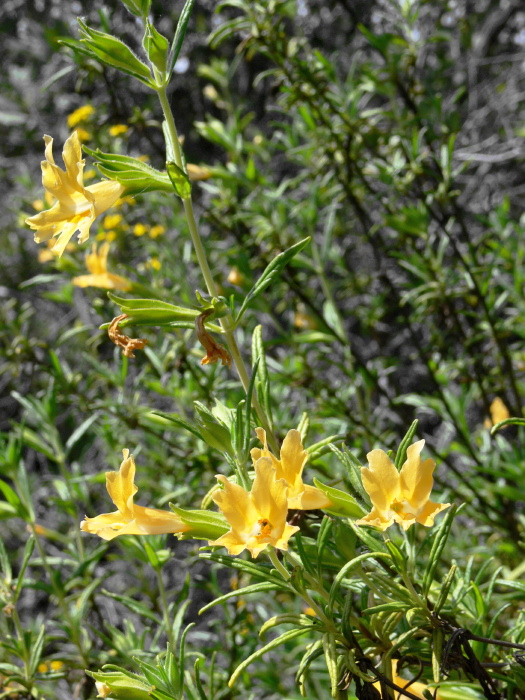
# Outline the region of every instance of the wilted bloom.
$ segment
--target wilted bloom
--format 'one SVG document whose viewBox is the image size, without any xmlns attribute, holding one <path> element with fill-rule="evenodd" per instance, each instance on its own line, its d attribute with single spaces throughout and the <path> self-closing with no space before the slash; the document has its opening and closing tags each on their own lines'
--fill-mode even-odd
<svg viewBox="0 0 525 700">
<path fill-rule="evenodd" d="M 65 141 L 63 153 L 65 171 L 58 167 L 55 163 L 52 151 L 53 139 L 49 136 L 44 136 L 46 160 L 42 161 L 42 179 L 45 190 L 57 200 L 53 207 L 26 219 L 26 223 L 35 231 L 35 240 L 38 244 L 55 236 L 59 237 L 51 250 L 61 255 L 74 233 L 79 230 L 78 240 L 81 244 L 88 239 L 90 227 L 95 218 L 112 206 L 124 191 L 124 187 L 116 181 L 106 180 L 84 187 L 83 182 L 83 171 L 85 162 L 82 158 L 80 142 L 76 131 Z"/>
<path fill-rule="evenodd" d="M 134 505 L 134 496 L 138 489 L 134 483 L 135 471 L 135 464 L 133 455 L 129 455 L 129 450 L 123 449 L 123 455 L 124 459 L 118 472 L 106 472 L 106 488 L 118 510 L 114 512 L 100 515 L 94 518 L 85 518 L 81 523 L 80 527 L 82 531 L 96 534 L 106 540 L 110 540 L 120 535 L 128 534 L 141 535 L 185 532 L 191 528 L 182 522 L 179 516 L 171 512 Z"/>
<path fill-rule="evenodd" d="M 250 451 L 255 466 L 260 458 L 269 459 L 276 470 L 276 478 L 285 480 L 288 486 L 288 508 L 293 509 L 299 509 L 303 510 L 323 508 L 331 505 L 330 499 L 318 488 L 303 483 L 302 473 L 308 458 L 308 454 L 303 447 L 300 434 L 297 430 L 290 430 L 282 443 L 279 460 L 269 451 L 265 431 L 261 428 L 256 428 L 256 433 L 259 439 L 264 445 L 263 449 L 254 448 Z"/>
<path fill-rule="evenodd" d="M 451 505 L 432 502 L 429 498 L 433 485 L 433 473 L 436 463 L 431 459 L 421 460 L 420 455 L 425 441 L 421 440 L 408 447 L 406 461 L 399 473 L 395 466 L 383 450 L 376 449 L 367 454 L 369 468 L 363 467 L 361 470 L 363 485 L 371 499 L 373 507 L 370 513 L 355 523 L 375 526 L 384 531 L 396 521 L 406 530 L 416 522 L 428 527 L 433 526 L 435 516 Z"/>
<path fill-rule="evenodd" d="M 276 480 L 276 471 L 268 458 L 260 458 L 255 467 L 255 478 L 250 493 L 239 485 L 229 482 L 223 474 L 216 476 L 225 489 L 214 493 L 213 497 L 231 527 L 230 531 L 208 544 L 218 546 L 225 546 L 231 555 L 238 555 L 247 548 L 254 558 L 269 545 L 282 550 L 287 550 L 289 538 L 300 528 L 289 525 L 286 521 L 288 507 L 286 482 L 281 479 Z"/>
<path fill-rule="evenodd" d="M 110 247 L 109 241 L 101 245 L 98 251 L 96 244 L 93 245 L 91 253 L 86 254 L 86 266 L 90 274 L 81 276 L 74 277 L 72 281 L 76 286 L 83 287 L 91 286 L 106 289 L 115 289 L 125 291 L 129 291 L 132 286 L 131 281 L 124 277 L 108 272 L 107 267 L 107 258 Z"/>
</svg>

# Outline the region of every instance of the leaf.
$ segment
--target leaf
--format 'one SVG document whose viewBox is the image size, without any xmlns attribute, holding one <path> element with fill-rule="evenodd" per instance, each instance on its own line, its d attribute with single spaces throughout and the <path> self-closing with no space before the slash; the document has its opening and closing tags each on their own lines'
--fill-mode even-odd
<svg viewBox="0 0 525 700">
<path fill-rule="evenodd" d="M 398 449 L 395 460 L 395 468 L 399 471 L 406 459 L 406 455 L 407 449 L 411 442 L 414 436 L 417 429 L 418 421 L 416 418 L 412 423 L 409 429 L 403 439 Z"/>
<path fill-rule="evenodd" d="M 435 536 L 422 580 L 422 595 L 425 596 L 427 595 L 433 580 L 436 569 L 440 561 L 440 557 L 449 536 L 453 521 L 458 509 L 457 505 L 453 504 L 445 516 Z"/>
<path fill-rule="evenodd" d="M 138 614 L 142 617 L 149 619 L 160 625 L 161 621 L 158 616 L 141 603 L 127 596 L 114 593 L 104 589 L 103 588 L 102 593 L 115 600 L 121 603 L 130 610 Z"/>
<path fill-rule="evenodd" d="M 251 302 L 267 288 L 276 279 L 283 269 L 292 259 L 299 252 L 309 243 L 311 237 L 307 237 L 276 256 L 263 272 L 261 276 L 244 300 L 236 319 L 236 323 L 240 320 Z"/>
<path fill-rule="evenodd" d="M 191 184 L 188 175 L 175 163 L 167 160 L 166 165 L 167 172 L 173 188 L 178 195 L 183 199 L 189 199 L 191 195 Z"/>
<path fill-rule="evenodd" d="M 198 612 L 199 616 L 213 607 L 235 597 L 244 596 L 253 593 L 270 591 L 275 590 L 279 590 L 281 588 L 270 582 L 262 582 L 243 587 L 243 588 L 231 591 L 215 599 L 200 609 Z"/>
<path fill-rule="evenodd" d="M 173 71 L 176 62 L 181 50 L 186 31 L 194 4 L 195 0 L 187 0 L 179 17 L 175 34 L 170 51 L 168 61 L 167 78 L 169 79 Z"/>
<path fill-rule="evenodd" d="M 311 626 L 306 628 L 290 630 L 282 634 L 263 647 L 252 654 L 239 665 L 232 675 L 227 685 L 231 688 L 245 668 L 268 652 L 289 641 L 305 634 L 311 630 Z"/>
</svg>

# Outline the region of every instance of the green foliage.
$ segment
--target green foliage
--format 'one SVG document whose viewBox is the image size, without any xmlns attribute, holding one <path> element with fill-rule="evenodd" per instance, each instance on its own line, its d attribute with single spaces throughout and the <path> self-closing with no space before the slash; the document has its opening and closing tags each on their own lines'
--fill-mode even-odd
<svg viewBox="0 0 525 700">
<path fill-rule="evenodd" d="M 464 4 L 447 2 L 317 3 L 227 1 L 217 7 L 189 0 L 172 7 L 136 0 L 107 4 L 81 3 L 80 33 L 73 32 L 72 7 L 50 0 L 44 14 L 34 2 L 0 19 L 7 40 L 0 122 L 4 128 L 6 198 L 0 315 L 0 376 L 3 390 L 0 445 L 0 677 L 5 698 L 133 697 L 176 698 L 389 698 L 394 687 L 420 695 L 457 698 L 525 698 L 523 548 L 524 242 L 521 148 L 524 85 L 519 52 L 523 26 L 519 2 Z M 121 202 L 91 223 L 91 240 L 110 244 L 108 271 L 132 281 L 128 291 L 77 288 L 76 277 L 85 276 L 84 251 L 74 243 L 58 261 L 44 246 L 37 248 L 21 222 L 43 206 L 38 170 L 43 132 L 65 141 L 67 129 L 79 128 L 86 143 L 85 183 L 96 187 L 91 165 L 128 188 Z M 297 426 L 309 457 L 302 478 L 331 498 L 327 509 L 289 511 L 288 522 L 299 528 L 286 551 L 234 556 L 207 545 L 230 529 L 214 504 L 218 472 L 249 491 L 254 474 L 255 427 L 261 426 L 276 458 L 286 432 Z M 436 466 L 433 500 L 452 503 L 431 528 L 390 526 L 385 532 L 355 522 L 376 505 L 362 485 L 369 451 L 382 447 L 401 470 L 412 442 L 423 437 Z M 123 448 L 133 448 L 137 465 L 135 503 L 175 514 L 190 529 L 175 538 L 168 535 L 122 536 L 109 543 L 78 531 L 81 518 L 116 510 L 104 488 L 104 472 L 117 470 Z M 121 332 L 143 327 L 149 343 L 132 361 L 111 345 L 105 332 L 118 306 Z M 201 363 L 204 352 L 193 332 L 199 316 L 211 348 L 223 345 L 234 366 Z M 205 165 L 200 183 L 191 176 L 196 162 Z M 237 372 L 251 352 L 251 366 Z"/>
</svg>

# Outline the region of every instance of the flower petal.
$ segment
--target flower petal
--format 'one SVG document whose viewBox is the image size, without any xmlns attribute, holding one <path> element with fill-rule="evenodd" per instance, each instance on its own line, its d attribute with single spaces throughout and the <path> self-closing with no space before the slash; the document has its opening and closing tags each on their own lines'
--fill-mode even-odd
<svg viewBox="0 0 525 700">
<path fill-rule="evenodd" d="M 238 534 L 233 530 L 229 531 L 216 540 L 207 542 L 211 546 L 222 546 L 226 547 L 230 555 L 237 555 L 246 549 L 246 543 L 240 539 Z"/>
<path fill-rule="evenodd" d="M 135 473 L 136 468 L 133 455 L 129 455 L 129 450 L 123 449 L 123 455 L 124 459 L 118 472 L 106 472 L 106 484 L 107 490 L 112 500 L 119 510 L 123 517 L 133 517 L 133 497 L 138 489 L 134 483 Z"/>
<path fill-rule="evenodd" d="M 370 513 L 360 519 L 355 521 L 355 525 L 368 525 L 376 527 L 383 531 L 392 525 L 397 519 L 393 513 L 391 517 L 385 516 L 385 513 L 373 507 Z"/>
<path fill-rule="evenodd" d="M 167 511 L 134 505 L 133 510 L 136 524 L 139 531 L 137 534 L 160 534 L 186 532 L 191 528 L 183 522 L 177 514 Z"/>
<path fill-rule="evenodd" d="M 110 180 L 103 180 L 85 188 L 84 193 L 88 193 L 94 197 L 95 213 L 95 217 L 99 215 L 115 204 L 126 188 L 116 181 Z"/>
<path fill-rule="evenodd" d="M 427 527 L 432 527 L 434 524 L 434 519 L 437 514 L 449 507 L 451 504 L 436 503 L 430 500 L 429 499 L 415 519 L 417 522 Z"/>
<path fill-rule="evenodd" d="M 214 501 L 219 507 L 232 529 L 240 532 L 250 530 L 259 517 L 253 505 L 251 495 L 239 485 L 229 482 L 224 475 L 217 475 L 217 478 L 225 489 L 214 492 L 212 497 Z"/>
<path fill-rule="evenodd" d="M 414 509 L 419 509 L 428 501 L 433 485 L 433 479 L 432 475 L 435 467 L 435 462 L 431 459 L 427 459 L 422 462 L 420 457 L 425 441 L 421 440 L 407 447 L 407 458 L 400 472 L 400 481 L 402 498 L 407 500 L 411 504 Z"/>
<path fill-rule="evenodd" d="M 280 454 L 281 469 L 276 478 L 284 478 L 293 490 L 302 491 L 303 484 L 301 476 L 305 464 L 308 458 L 308 453 L 304 450 L 301 439 L 301 434 L 296 430 L 290 430 L 286 436 L 282 444 Z"/>
<path fill-rule="evenodd" d="M 385 512 L 389 510 L 392 502 L 399 496 L 400 490 L 400 483 L 399 474 L 394 465 L 385 452 L 379 449 L 374 449 L 367 456 L 370 468 L 362 467 L 361 470 L 363 485 L 370 497 L 373 505 L 379 511 Z"/>
<path fill-rule="evenodd" d="M 272 538 L 280 538 L 285 528 L 288 509 L 287 488 L 286 482 L 282 479 L 276 480 L 276 472 L 270 459 L 263 457 L 255 463 L 255 478 L 252 487 L 251 493 L 254 505 L 260 518 L 266 519 L 271 523 L 272 529 Z"/>
<path fill-rule="evenodd" d="M 76 181 L 81 190 L 83 187 L 83 171 L 85 162 L 82 158 L 82 152 L 80 143 L 76 129 L 66 141 L 65 141 L 63 149 L 63 158 L 67 173 L 70 179 Z"/>
<path fill-rule="evenodd" d="M 288 506 L 290 509 L 311 510 L 329 507 L 333 502 L 319 489 L 310 485 L 304 485 L 304 490 L 299 495 L 290 497 L 288 499 Z"/>
</svg>

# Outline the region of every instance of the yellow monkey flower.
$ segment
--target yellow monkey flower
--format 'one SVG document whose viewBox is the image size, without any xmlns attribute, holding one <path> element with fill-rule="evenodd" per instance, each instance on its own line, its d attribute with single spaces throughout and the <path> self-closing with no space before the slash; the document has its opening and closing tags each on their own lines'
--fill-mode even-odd
<svg viewBox="0 0 525 700">
<path fill-rule="evenodd" d="M 178 515 L 171 512 L 134 505 L 134 496 L 138 489 L 134 482 L 136 468 L 133 455 L 129 455 L 129 450 L 123 449 L 123 455 L 124 459 L 118 472 L 106 472 L 106 489 L 118 510 L 112 513 L 102 514 L 92 518 L 87 517 L 81 522 L 80 527 L 82 531 L 96 534 L 106 540 L 110 540 L 120 535 L 128 534 L 141 535 L 185 532 L 191 528 L 184 524 Z"/>
<path fill-rule="evenodd" d="M 225 488 L 213 494 L 213 499 L 220 509 L 231 527 L 229 531 L 214 541 L 209 541 L 210 545 L 226 547 L 230 555 L 238 555 L 247 548 L 254 558 L 269 545 L 282 550 L 288 550 L 288 539 L 300 528 L 287 524 L 286 519 L 288 509 L 287 486 L 283 479 L 276 480 L 276 471 L 273 467 L 270 459 L 260 458 L 255 465 L 255 478 L 250 493 L 239 485 L 229 482 L 223 474 L 216 477 Z"/>
<path fill-rule="evenodd" d="M 108 272 L 107 267 L 107 258 L 110 247 L 109 241 L 100 246 L 98 250 L 96 244 L 93 245 L 91 253 L 86 254 L 86 266 L 90 274 L 74 277 L 72 281 L 76 286 L 83 287 L 96 287 L 106 289 L 113 289 L 125 291 L 130 291 L 132 286 L 131 281 L 124 277 Z"/>
<path fill-rule="evenodd" d="M 282 443 L 279 460 L 269 451 L 265 431 L 261 428 L 256 428 L 256 433 L 259 439 L 264 445 L 263 449 L 253 448 L 250 454 L 255 465 L 260 458 L 269 459 L 276 470 L 276 478 L 285 480 L 288 486 L 288 508 L 294 509 L 308 510 L 329 507 L 332 503 L 328 497 L 319 489 L 313 486 L 304 484 L 302 478 L 302 472 L 309 456 L 302 444 L 300 433 L 296 430 L 290 430 Z"/>
<path fill-rule="evenodd" d="M 106 180 L 84 187 L 83 182 L 83 171 L 85 162 L 82 158 L 79 136 L 76 131 L 65 142 L 63 152 L 65 171 L 55 164 L 52 149 L 54 140 L 49 136 L 44 136 L 45 146 L 45 159 L 41 164 L 43 185 L 47 193 L 51 195 L 57 200 L 52 208 L 30 217 L 25 221 L 35 232 L 35 240 L 38 244 L 55 236 L 59 237 L 51 250 L 61 255 L 72 236 L 78 229 L 79 233 L 78 239 L 81 244 L 88 239 L 91 225 L 96 218 L 114 204 L 124 191 L 124 187 L 116 181 Z"/>
<path fill-rule="evenodd" d="M 363 485 L 371 499 L 373 507 L 370 513 L 355 523 L 375 526 L 384 531 L 396 521 L 406 530 L 416 522 L 428 527 L 433 526 L 435 516 L 451 505 L 432 502 L 429 498 L 433 485 L 433 473 L 436 463 L 431 459 L 421 460 L 420 455 L 425 441 L 421 440 L 408 447 L 406 460 L 400 472 L 396 468 L 385 452 L 379 449 L 372 450 L 367 456 L 369 466 L 361 469 Z"/>
</svg>

